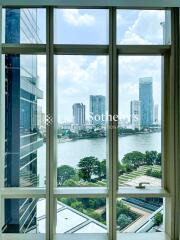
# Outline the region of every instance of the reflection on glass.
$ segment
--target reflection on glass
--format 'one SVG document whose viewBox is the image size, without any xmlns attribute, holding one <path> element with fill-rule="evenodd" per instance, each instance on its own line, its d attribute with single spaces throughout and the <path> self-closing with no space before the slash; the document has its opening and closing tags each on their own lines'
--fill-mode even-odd
<svg viewBox="0 0 180 240">
<path fill-rule="evenodd" d="M 108 44 L 108 11 L 100 9 L 73 9 L 55 9 L 55 24 L 54 33 L 55 43 L 68 44 Z"/>
<path fill-rule="evenodd" d="M 78 198 L 80 199 L 74 198 L 60 198 L 58 199 L 57 200 L 57 221 L 56 232 L 59 233 L 105 233 L 107 232 L 106 221 L 106 200 L 103 198 Z"/>
<path fill-rule="evenodd" d="M 6 43 L 45 43 L 46 41 L 46 13 L 45 9 L 25 8 L 18 9 L 10 8 L 5 8 L 2 12 L 2 22 L 3 26 L 2 31 L 2 41 Z"/>
<path fill-rule="evenodd" d="M 45 233 L 45 223 L 44 225 L 46 216 L 45 212 L 46 206 L 46 200 L 44 199 L 34 199 L 31 198 L 27 199 L 5 199 L 3 203 L 1 203 L 5 206 L 1 208 L 4 212 L 3 217 L 4 215 L 2 230 L 3 233 Z"/>
<path fill-rule="evenodd" d="M 139 233 L 158 232 L 162 232 L 164 231 L 163 216 L 163 199 L 161 198 L 121 198 L 117 199 L 117 228 L 118 232 L 127 233 Z"/>
<path fill-rule="evenodd" d="M 57 132 L 57 186 L 106 186 L 106 129 L 105 125 L 106 121 L 105 117 L 106 107 L 106 89 L 107 71 L 106 56 L 58 56 L 56 65 L 57 69 L 56 75 L 57 81 L 57 119 L 58 123 Z"/>
<path fill-rule="evenodd" d="M 170 44 L 171 42 L 170 18 L 170 11 L 158 10 L 118 10 L 117 13 L 117 43 L 120 44 L 126 44 L 124 45 L 133 44 L 143 45 L 160 44 Z"/>
<path fill-rule="evenodd" d="M 150 184 L 150 186 L 161 186 L 162 171 L 161 170 L 161 56 L 119 56 L 119 123 L 118 127 L 119 143 L 119 186 L 128 186 L 135 187 L 141 182 L 146 182 Z"/>
<path fill-rule="evenodd" d="M 6 93 L 5 98 L 5 139 L 6 137 L 5 146 L 5 187 L 41 187 L 45 185 L 45 174 L 46 152 L 46 146 L 45 142 L 46 136 L 45 115 L 46 113 L 46 77 L 44 73 L 46 68 L 46 61 L 45 56 L 8 54 L 5 57 L 4 63 L 5 67 L 5 88 Z"/>
</svg>

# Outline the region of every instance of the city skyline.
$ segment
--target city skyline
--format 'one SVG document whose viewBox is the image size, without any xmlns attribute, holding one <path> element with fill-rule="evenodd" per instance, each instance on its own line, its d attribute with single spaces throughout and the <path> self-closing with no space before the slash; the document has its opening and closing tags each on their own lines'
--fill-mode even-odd
<svg viewBox="0 0 180 240">
<path fill-rule="evenodd" d="M 56 63 L 57 68 L 56 72 L 58 101 L 58 122 L 65 122 L 72 121 L 71 105 L 72 106 L 74 102 L 83 102 L 87 107 L 87 112 L 89 112 L 88 95 L 106 95 L 108 80 L 108 58 L 104 56 L 56 56 Z M 154 101 L 160 105 L 161 83 L 161 56 L 121 56 L 119 59 L 119 78 L 120 86 L 119 93 L 126 93 L 126 96 L 119 96 L 119 112 L 123 119 L 129 117 L 129 102 L 133 99 L 138 99 L 137 89 L 139 77 L 148 76 L 150 72 L 154 80 Z M 105 19 L 106 11 L 104 12 L 97 13 L 98 9 L 94 11 L 86 10 L 69 9 L 63 10 L 56 16 L 57 30 L 56 42 L 65 42 L 72 41 L 77 43 L 88 42 L 89 37 L 94 37 L 93 40 L 96 44 L 104 42 L 105 36 Z M 162 42 L 162 26 L 159 24 L 165 20 L 164 11 L 142 10 L 138 10 L 124 11 L 118 11 L 117 24 L 118 28 L 121 29 L 118 33 L 118 38 L 122 44 L 128 44 L 131 42 L 138 44 L 145 44 L 158 43 Z M 39 74 L 40 76 L 44 75 L 44 67 Z M 66 109 L 62 116 L 61 109 Z M 152 34 L 152 30 L 156 32 L 156 34 Z M 83 19 L 80 24 L 79 19 Z M 75 33 L 72 37 L 72 31 Z M 63 28 L 60 28 L 59 28 L 60 24 Z M 63 33 L 67 34 L 61 34 L 61 29 Z M 77 38 L 73 38 L 76 34 Z M 99 31 L 100 28 L 104 30 Z M 91 31 L 93 28 L 93 35 Z M 89 21 L 86 19 L 92 19 Z M 145 21 L 147 24 L 143 24 Z"/>
<path fill-rule="evenodd" d="M 129 117 L 128 115 L 129 122 L 132 126 L 132 128 L 140 128 L 141 118 L 143 112 L 141 109 L 141 102 L 143 102 L 139 99 L 143 96 L 140 97 L 140 87 L 141 89 L 143 83 L 146 84 L 150 81 L 151 87 L 151 99 L 152 103 L 151 110 L 151 124 L 147 125 L 151 125 L 155 123 L 158 123 L 159 118 L 158 113 L 159 115 L 159 105 L 153 101 L 153 81 L 152 77 L 142 77 L 144 78 L 139 78 L 139 98 L 135 100 L 135 99 L 130 101 L 130 108 Z M 96 122 L 100 123 L 103 120 L 93 120 L 93 116 L 99 115 L 100 116 L 105 116 L 105 108 L 106 100 L 105 96 L 101 95 L 90 95 L 89 98 L 89 113 L 87 113 L 87 109 L 85 104 L 81 102 L 73 104 L 72 108 L 76 105 L 83 105 L 84 107 L 84 118 L 85 120 L 83 124 L 86 122 L 93 124 Z M 73 111 L 72 116 L 73 116 L 71 123 L 78 124 L 77 121 L 74 121 L 74 113 Z M 122 118 L 119 114 L 119 121 L 123 120 L 125 118 Z M 146 93 L 144 97 L 147 97 Z M 64 123 L 66 122 L 62 122 L 60 123 Z M 146 106 L 145 109 L 146 111 Z"/>
</svg>

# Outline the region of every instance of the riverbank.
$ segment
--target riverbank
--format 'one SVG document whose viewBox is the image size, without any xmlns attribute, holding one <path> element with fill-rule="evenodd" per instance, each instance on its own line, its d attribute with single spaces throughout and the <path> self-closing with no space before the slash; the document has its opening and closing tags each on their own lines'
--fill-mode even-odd
<svg viewBox="0 0 180 240">
<path fill-rule="evenodd" d="M 72 141 L 84 140 L 86 139 L 88 140 L 93 139 L 97 139 L 106 138 L 106 135 L 102 136 L 98 136 L 88 137 L 81 136 L 74 138 L 58 138 L 57 141 L 59 143 L 64 143 Z M 118 134 L 118 137 L 124 137 L 131 136 L 140 135 L 151 134 L 156 133 L 160 133 L 160 131 L 156 131 L 152 132 L 144 132 L 128 133 Z"/>
<path fill-rule="evenodd" d="M 94 138 L 92 139 L 82 139 L 74 141 L 69 141 L 62 143 L 57 143 L 57 166 L 65 165 L 69 165 L 76 168 L 78 163 L 80 159 L 89 156 L 96 156 L 101 162 L 103 159 L 107 159 L 107 145 L 106 138 Z M 125 154 L 133 151 L 137 151 L 145 153 L 145 151 L 150 151 L 155 150 L 153 151 L 161 152 L 161 135 L 160 131 L 155 133 L 141 134 L 131 135 L 124 137 L 119 136 L 118 145 L 118 158 L 120 162 Z M 40 184 L 44 186 L 45 173 L 46 173 L 45 169 L 46 157 L 46 143 L 44 143 L 42 147 L 38 149 L 38 156 L 37 160 L 38 168 L 38 173 L 40 177 Z"/>
</svg>

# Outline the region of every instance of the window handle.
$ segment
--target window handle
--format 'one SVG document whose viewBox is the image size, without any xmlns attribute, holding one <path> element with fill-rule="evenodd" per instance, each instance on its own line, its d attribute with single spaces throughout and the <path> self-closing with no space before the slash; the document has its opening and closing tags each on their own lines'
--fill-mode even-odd
<svg viewBox="0 0 180 240">
<path fill-rule="evenodd" d="M 141 189 L 145 189 L 145 185 L 151 184 L 148 182 L 140 182 L 138 186 L 136 186 L 136 188 Z"/>
</svg>

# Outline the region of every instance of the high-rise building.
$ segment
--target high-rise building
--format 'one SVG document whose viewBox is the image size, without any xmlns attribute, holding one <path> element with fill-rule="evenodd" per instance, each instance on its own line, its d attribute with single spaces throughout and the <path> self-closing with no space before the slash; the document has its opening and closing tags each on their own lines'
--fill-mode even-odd
<svg viewBox="0 0 180 240">
<path fill-rule="evenodd" d="M 154 122 L 156 125 L 159 121 L 158 116 L 159 113 L 158 112 L 158 104 L 155 104 L 154 109 Z"/>
<path fill-rule="evenodd" d="M 90 112 L 91 120 L 91 124 L 97 125 L 101 125 L 104 124 L 105 120 L 104 122 L 105 114 L 105 96 L 99 95 L 90 95 Z"/>
<path fill-rule="evenodd" d="M 37 64 L 37 56 L 31 55 L 7 54 L 5 57 L 5 80 L 6 78 L 5 117 L 6 122 L 5 131 L 5 153 L 5 178 L 4 183 L 6 187 L 34 187 L 38 185 L 37 166 L 37 149 L 43 145 L 43 139 L 38 137 L 37 118 L 37 100 L 43 98 L 43 92 L 38 87 Z M 21 42 L 26 43 L 35 43 L 39 42 L 37 24 L 37 9 L 5 9 L 5 43 L 16 44 Z M 5 202 L 4 227 L 3 228 L 5 232 L 12 232 L 23 233 L 36 228 L 36 206 L 37 200 L 31 199 L 6 199 Z"/>
<path fill-rule="evenodd" d="M 152 125 L 153 123 L 153 84 L 152 77 L 145 77 L 139 79 L 139 96 L 140 106 L 141 118 L 141 122 L 140 120 L 141 127 L 148 127 Z"/>
<path fill-rule="evenodd" d="M 130 106 L 130 121 L 133 129 L 140 129 L 140 101 L 136 100 L 132 100 L 134 101 L 131 101 Z"/>
<path fill-rule="evenodd" d="M 73 122 L 75 125 L 79 125 L 80 126 L 85 124 L 85 105 L 82 103 L 75 103 L 75 105 L 74 103 L 72 107 L 73 111 Z"/>
</svg>

